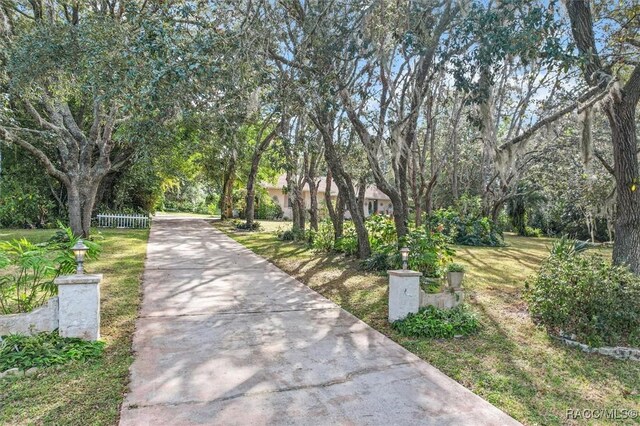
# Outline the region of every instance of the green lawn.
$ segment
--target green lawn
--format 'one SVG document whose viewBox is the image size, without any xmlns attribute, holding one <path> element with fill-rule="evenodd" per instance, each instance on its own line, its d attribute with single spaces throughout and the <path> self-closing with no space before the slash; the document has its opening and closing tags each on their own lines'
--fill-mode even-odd
<svg viewBox="0 0 640 426">
<path fill-rule="evenodd" d="M 400 336 L 387 323 L 387 277 L 360 271 L 358 262 L 340 255 L 314 252 L 301 244 L 276 240 L 272 231 L 280 227 L 290 227 L 290 223 L 264 222 L 262 232 L 252 233 L 234 231 L 227 223 L 215 225 L 255 252 L 269 259 L 282 269 L 341 306 L 438 368 L 446 374 L 525 424 L 534 425 L 575 424 L 601 424 L 605 421 L 567 420 L 566 415 L 568 409 L 640 409 L 640 363 L 616 360 L 597 355 L 590 355 L 555 342 L 531 322 L 521 296 L 525 279 L 533 273 L 547 254 L 552 239 L 506 236 L 507 248 L 457 247 L 456 262 L 465 264 L 468 270 L 465 285 L 471 306 L 479 315 L 482 326 L 481 333 L 470 338 L 449 340 L 411 339 Z M 609 250 L 602 250 L 608 256 Z"/>
<path fill-rule="evenodd" d="M 73 363 L 62 366 L 58 369 L 50 368 L 41 370 L 36 376 L 0 381 L 0 424 L 24 424 L 87 425 L 91 424 L 108 425 L 116 424 L 119 414 L 119 409 L 128 381 L 128 369 L 132 361 L 131 344 L 134 325 L 141 296 L 140 280 L 144 265 L 148 230 L 101 230 L 104 239 L 102 243 L 103 251 L 100 258 L 86 265 L 86 271 L 105 274 L 101 287 L 101 337 L 106 343 L 105 354 L 100 360 L 89 363 Z M 10 230 L 0 229 L 0 240 L 24 237 L 33 241 L 43 241 L 49 238 L 56 230 Z"/>
</svg>

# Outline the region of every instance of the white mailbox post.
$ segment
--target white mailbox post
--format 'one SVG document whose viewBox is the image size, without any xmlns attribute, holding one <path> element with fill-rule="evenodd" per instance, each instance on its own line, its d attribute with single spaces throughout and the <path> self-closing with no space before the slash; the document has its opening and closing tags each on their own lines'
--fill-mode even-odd
<svg viewBox="0 0 640 426">
<path fill-rule="evenodd" d="M 419 272 L 404 269 L 402 270 L 392 270 L 388 271 L 389 279 L 389 314 L 388 318 L 391 323 L 404 318 L 410 313 L 417 313 L 420 307 L 420 277 L 423 275 Z"/>
</svg>

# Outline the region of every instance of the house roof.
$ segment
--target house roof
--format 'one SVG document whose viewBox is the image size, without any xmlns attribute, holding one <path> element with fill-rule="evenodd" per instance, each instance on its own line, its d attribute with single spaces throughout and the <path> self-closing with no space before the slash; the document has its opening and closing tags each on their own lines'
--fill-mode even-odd
<svg viewBox="0 0 640 426">
<path fill-rule="evenodd" d="M 370 185 L 366 190 L 365 197 L 367 199 L 386 200 L 390 200 L 388 196 L 381 191 L 374 185 Z M 266 188 L 277 189 L 282 189 L 283 187 L 287 187 L 286 175 L 282 173 L 278 178 L 276 183 L 264 182 L 261 185 Z M 316 178 L 316 182 L 318 182 L 318 193 L 324 194 L 326 191 L 326 177 L 324 176 Z M 337 195 L 338 191 L 338 188 L 334 181 L 332 181 L 331 188 L 331 195 Z M 305 183 L 303 190 L 305 191 L 309 191 L 309 186 Z"/>
</svg>

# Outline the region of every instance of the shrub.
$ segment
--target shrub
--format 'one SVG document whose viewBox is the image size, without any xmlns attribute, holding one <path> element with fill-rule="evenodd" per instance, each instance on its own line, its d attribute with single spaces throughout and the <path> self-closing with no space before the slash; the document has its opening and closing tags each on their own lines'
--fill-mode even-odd
<svg viewBox="0 0 640 426">
<path fill-rule="evenodd" d="M 408 261 L 409 269 L 419 271 L 426 277 L 442 277 L 445 271 L 445 267 L 451 260 L 454 250 L 449 247 L 449 239 L 439 232 L 426 227 L 409 231 L 402 245 L 406 245 L 410 249 Z M 390 269 L 400 269 L 402 265 L 402 260 L 396 241 L 377 247 L 370 257 L 362 262 L 363 269 L 382 271 Z"/>
<path fill-rule="evenodd" d="M 440 309 L 433 306 L 428 306 L 420 309 L 418 313 L 414 314 L 409 314 L 405 319 L 394 322 L 392 327 L 404 336 L 411 337 L 442 338 L 451 338 L 460 335 L 466 336 L 475 333 L 479 327 L 479 323 L 476 315 L 469 311 L 464 304 L 451 309 Z"/>
<path fill-rule="evenodd" d="M 589 243 L 582 241 L 569 239 L 566 235 L 555 241 L 552 247 L 550 252 L 550 256 L 562 259 L 566 259 L 576 255 L 583 252 L 588 249 Z"/>
<path fill-rule="evenodd" d="M 49 333 L 40 333 L 32 336 L 10 335 L 0 338 L 0 372 L 13 368 L 18 368 L 24 370 L 34 367 L 45 367 L 62 364 L 72 361 L 85 361 L 101 356 L 104 348 L 104 342 L 97 341 L 93 342 L 86 341 L 76 338 L 61 338 L 56 331 Z"/>
<path fill-rule="evenodd" d="M 351 255 L 357 253 L 357 236 L 354 225 L 351 221 L 346 221 L 344 224 L 342 241 L 334 242 L 334 234 L 333 225 L 329 218 L 320 223 L 318 231 L 313 233 L 311 240 L 313 248 L 320 250 L 329 251 L 333 250 Z M 374 253 L 384 251 L 388 245 L 397 245 L 395 226 L 391 217 L 384 215 L 372 215 L 364 222 L 368 232 L 371 248 Z"/>
<path fill-rule="evenodd" d="M 525 295 L 533 321 L 545 327 L 550 334 L 566 336 L 595 347 L 604 345 L 615 346 L 621 345 L 640 346 L 640 279 L 624 267 L 613 265 L 608 261 L 597 255 L 580 254 L 575 248 L 576 243 L 566 239 L 556 242 L 549 258 L 543 262 L 537 275 L 527 281 L 527 289 Z"/>
<path fill-rule="evenodd" d="M 0 162 L 1 175 L 0 180 L 0 227 L 23 228 L 47 228 L 55 226 L 56 219 L 65 216 L 62 206 L 57 203 L 53 193 L 58 191 L 59 185 L 44 173 L 33 173 L 41 167 L 25 153 L 20 150 L 7 150 L 2 151 Z"/>
<path fill-rule="evenodd" d="M 503 246 L 504 244 L 502 233 L 494 223 L 489 218 L 478 216 L 472 213 L 464 214 L 450 208 L 435 211 L 428 219 L 429 223 L 432 228 L 441 229 L 443 233 L 451 238 L 454 243 L 462 245 L 475 246 Z"/>
<path fill-rule="evenodd" d="M 276 232 L 276 236 L 279 240 L 284 241 L 300 241 L 305 239 L 305 233 L 303 230 L 299 230 L 295 231 L 292 229 L 282 230 L 284 229 L 278 229 Z"/>
<path fill-rule="evenodd" d="M 376 252 L 383 247 L 397 244 L 396 231 L 394 222 L 391 216 L 374 214 L 374 215 L 369 216 L 365 222 L 365 226 L 367 229 L 370 243 L 372 251 Z"/>
<path fill-rule="evenodd" d="M 466 269 L 465 266 L 457 263 L 449 263 L 446 268 L 447 272 L 465 272 Z"/>
<path fill-rule="evenodd" d="M 347 255 L 352 255 L 356 254 L 358 249 L 358 244 L 356 236 L 344 236 L 337 240 L 334 247 L 335 251 L 343 253 Z"/>
<path fill-rule="evenodd" d="M 530 237 L 534 237 L 538 238 L 543 236 L 543 232 L 541 229 L 528 226 L 526 226 L 525 229 L 525 236 Z"/>
<path fill-rule="evenodd" d="M 335 242 L 334 247 L 334 251 L 341 252 L 347 255 L 353 255 L 357 253 L 358 247 L 357 235 L 355 227 L 351 221 L 345 221 L 343 229 L 343 236 Z"/>
<path fill-rule="evenodd" d="M 361 262 L 363 269 L 369 271 L 384 271 L 395 268 L 397 266 L 391 257 L 387 252 L 378 252 L 373 254 L 369 257 Z"/>
<path fill-rule="evenodd" d="M 281 219 L 283 216 L 283 211 L 279 204 L 275 203 L 267 194 L 266 196 L 261 196 L 258 204 L 255 211 L 255 217 L 258 219 L 263 219 L 270 220 Z"/>
<path fill-rule="evenodd" d="M 294 231 L 290 229 L 277 233 L 277 238 L 282 241 L 292 241 L 296 240 Z"/>
<path fill-rule="evenodd" d="M 4 227 L 24 228 L 25 227 L 45 227 L 52 213 L 55 209 L 55 204 L 44 195 L 37 193 L 26 193 L 20 192 L 18 193 L 3 194 L 0 200 L 0 224 Z"/>
<path fill-rule="evenodd" d="M 404 243 L 410 250 L 408 261 L 409 268 L 420 272 L 427 277 L 440 277 L 444 274 L 446 265 L 450 263 L 453 255 L 455 251 L 449 247 L 449 238 L 436 230 L 433 230 L 427 227 L 423 227 L 409 232 Z M 401 267 L 401 260 L 398 254 L 396 258 Z"/>
<path fill-rule="evenodd" d="M 325 219 L 318 224 L 318 231 L 314 231 L 310 230 L 308 238 L 310 239 L 311 246 L 316 250 L 323 251 L 333 251 L 335 243 L 334 238 L 334 232 L 332 223 L 330 219 Z"/>
<path fill-rule="evenodd" d="M 206 214 L 211 215 L 218 215 L 220 214 L 220 210 L 218 202 L 211 202 L 213 203 L 209 203 L 206 208 Z"/>
<path fill-rule="evenodd" d="M 262 225 L 258 222 L 254 222 L 250 225 L 249 225 L 244 221 L 238 220 L 234 220 L 233 222 L 234 228 L 238 230 L 253 231 L 259 231 L 262 229 Z"/>
<path fill-rule="evenodd" d="M 34 244 L 25 239 L 0 242 L 0 312 L 6 314 L 28 312 L 41 305 L 50 297 L 58 291 L 53 282 L 56 277 L 75 272 L 76 264 L 71 248 L 78 240 L 69 228 L 64 227 L 47 242 L 40 244 Z M 89 248 L 87 259 L 95 258 L 101 249 L 94 241 L 84 241 Z"/>
<path fill-rule="evenodd" d="M 424 277 L 420 277 L 420 285 L 423 291 L 429 294 L 433 294 L 442 292 L 443 288 L 443 283 L 442 279 L 437 279 L 429 278 L 422 276 Z"/>
</svg>

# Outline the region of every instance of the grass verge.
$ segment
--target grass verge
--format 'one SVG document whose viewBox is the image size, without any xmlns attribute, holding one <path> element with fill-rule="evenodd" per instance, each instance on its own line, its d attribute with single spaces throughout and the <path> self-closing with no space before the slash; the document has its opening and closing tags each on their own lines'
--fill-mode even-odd
<svg viewBox="0 0 640 426">
<path fill-rule="evenodd" d="M 457 247 L 456 262 L 466 266 L 465 289 L 472 309 L 478 316 L 481 327 L 478 334 L 462 339 L 441 340 L 404 337 L 391 328 L 387 320 L 387 277 L 361 271 L 356 260 L 336 254 L 315 252 L 298 243 L 279 241 L 272 232 L 275 228 L 291 226 L 281 222 L 264 222 L 262 232 L 238 232 L 227 223 L 215 223 L 217 227 L 256 253 L 268 259 L 285 271 L 432 364 L 449 376 L 523 423 L 528 425 L 605 424 L 606 420 L 568 419 L 568 410 L 623 409 L 640 411 L 640 362 L 620 361 L 597 355 L 587 354 L 556 342 L 532 323 L 521 296 L 525 279 L 536 271 L 539 264 L 547 255 L 552 239 L 506 236 L 507 247 Z M 639 424 L 640 418 L 610 420 L 614 424 Z M 609 250 L 603 250 L 603 255 L 610 255 Z"/>
<path fill-rule="evenodd" d="M 0 380 L 0 424 L 111 425 L 116 424 L 128 379 L 128 369 L 133 359 L 131 351 L 132 336 L 141 296 L 140 278 L 144 267 L 148 230 L 103 230 L 102 253 L 99 259 L 86 265 L 87 272 L 104 273 L 104 280 L 101 285 L 101 336 L 106 344 L 104 354 L 100 359 L 89 362 L 72 362 L 59 367 L 43 368 L 35 376 Z M 23 237 L 36 242 L 47 240 L 56 230 L 10 230 L 0 229 L 0 240 L 4 240 Z"/>
</svg>

